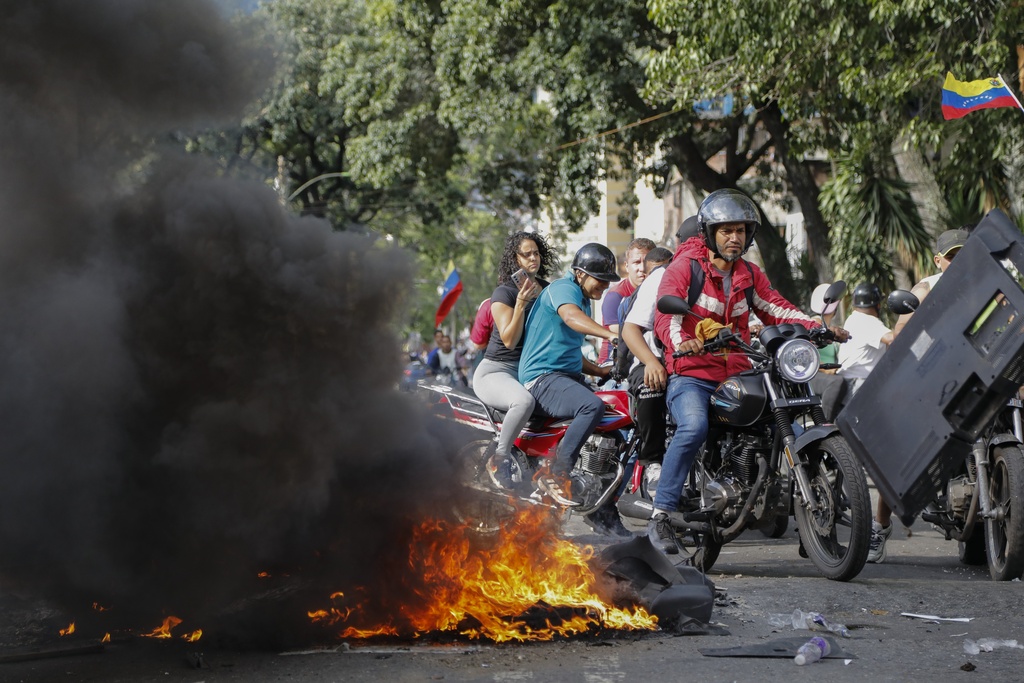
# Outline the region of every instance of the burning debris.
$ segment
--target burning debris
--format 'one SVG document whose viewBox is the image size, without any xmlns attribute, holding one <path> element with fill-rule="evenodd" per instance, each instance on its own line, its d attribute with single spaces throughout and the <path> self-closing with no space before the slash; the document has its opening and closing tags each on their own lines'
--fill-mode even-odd
<svg viewBox="0 0 1024 683">
<path fill-rule="evenodd" d="M 610 595 L 600 595 L 602 587 L 592 566 L 593 548 L 578 546 L 558 536 L 559 518 L 543 507 L 526 507 L 485 547 L 480 547 L 468 525 L 427 520 L 416 529 L 410 543 L 408 560 L 387 578 L 386 586 L 401 586 L 402 603 L 395 602 L 393 591 L 379 589 L 333 593 L 328 607 L 308 613 L 311 620 L 336 628 L 341 638 L 365 638 L 384 635 L 410 638 L 436 632 L 456 633 L 467 638 L 495 641 L 542 641 L 606 629 L 655 630 L 658 622 L 641 606 L 612 606 Z"/>
</svg>

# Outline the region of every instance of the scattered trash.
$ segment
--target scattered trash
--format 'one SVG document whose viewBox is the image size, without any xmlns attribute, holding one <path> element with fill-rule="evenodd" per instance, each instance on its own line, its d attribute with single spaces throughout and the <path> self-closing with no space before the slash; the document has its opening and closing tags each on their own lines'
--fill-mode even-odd
<svg viewBox="0 0 1024 683">
<path fill-rule="evenodd" d="M 801 646 L 798 650 L 794 658 L 794 663 L 800 666 L 818 661 L 829 654 L 831 650 L 829 641 L 819 636 L 815 636 Z"/>
<path fill-rule="evenodd" d="M 918 614 L 912 613 L 907 613 L 903 612 L 901 616 L 939 622 L 945 621 L 946 622 L 960 622 L 967 623 L 973 620 L 973 617 L 941 617 L 933 615 Z"/>
<path fill-rule="evenodd" d="M 783 658 L 794 660 L 801 646 L 806 645 L 806 636 L 797 636 L 752 644 L 722 648 L 702 648 L 698 650 L 701 655 L 711 657 L 769 658 Z M 847 662 L 857 658 L 854 654 L 844 651 L 839 639 L 831 635 L 817 636 L 829 644 L 829 654 L 823 655 L 823 659 L 841 659 Z"/>
<path fill-rule="evenodd" d="M 781 627 L 791 625 L 795 629 L 802 629 L 822 631 L 827 631 L 845 637 L 851 637 L 850 630 L 843 624 L 832 622 L 818 612 L 804 612 L 797 608 L 792 614 L 770 614 L 768 620 L 771 625 Z"/>
<path fill-rule="evenodd" d="M 966 654 L 976 655 L 982 652 L 991 652 L 993 649 L 1001 647 L 1019 649 L 1024 649 L 1024 645 L 1019 644 L 1016 639 L 1006 640 L 991 638 L 982 638 L 976 641 L 969 639 L 964 639 L 964 650 Z"/>
</svg>

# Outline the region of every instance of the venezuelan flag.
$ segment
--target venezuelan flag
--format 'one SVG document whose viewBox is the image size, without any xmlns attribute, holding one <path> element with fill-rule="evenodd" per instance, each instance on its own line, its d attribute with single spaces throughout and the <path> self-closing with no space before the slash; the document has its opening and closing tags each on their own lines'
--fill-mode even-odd
<svg viewBox="0 0 1024 683">
<path fill-rule="evenodd" d="M 964 82 L 955 79 L 948 71 L 943 86 L 941 108 L 944 119 L 948 120 L 962 117 L 972 112 L 982 109 L 1019 106 L 1012 93 L 1000 77 Z"/>
<path fill-rule="evenodd" d="M 454 262 L 449 262 L 449 268 L 450 272 L 442 288 L 441 300 L 435 316 L 435 328 L 439 327 L 453 307 L 463 290 L 463 286 L 458 272 L 454 266 Z"/>
</svg>

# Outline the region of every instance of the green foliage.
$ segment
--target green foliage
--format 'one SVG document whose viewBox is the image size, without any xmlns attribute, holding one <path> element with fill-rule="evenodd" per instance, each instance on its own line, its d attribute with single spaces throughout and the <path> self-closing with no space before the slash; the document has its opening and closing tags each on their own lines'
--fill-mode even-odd
<svg viewBox="0 0 1024 683">
<path fill-rule="evenodd" d="M 823 151 L 832 159 L 857 159 L 849 169 L 837 169 L 822 212 L 841 222 L 832 226 L 833 255 L 837 271 L 886 273 L 885 255 L 873 259 L 853 249 L 856 244 L 902 251 L 920 262 L 930 256 L 930 243 L 919 235 L 911 211 L 887 159 L 891 141 L 906 136 L 933 161 L 933 168 L 946 196 L 968 200 L 982 190 L 986 206 L 1011 206 L 1005 169 L 1008 153 L 1002 141 L 1018 139 L 1003 126 L 1018 113 L 1007 110 L 977 114 L 952 123 L 940 119 L 940 89 L 947 69 L 963 80 L 1017 72 L 1015 56 L 1024 5 L 993 0 L 871 0 L 803 2 L 792 0 L 737 0 L 727 3 L 693 3 L 686 0 L 649 0 L 652 20 L 675 36 L 675 43 L 651 56 L 646 94 L 663 102 L 681 102 L 733 93 L 760 107 L 777 104 L 787 124 L 782 159 Z M 847 202 L 867 202 L 863 207 L 846 207 Z M 849 190 L 837 186 L 852 181 Z M 861 176 L 877 173 L 876 179 Z"/>
<path fill-rule="evenodd" d="M 906 257 L 923 254 L 928 256 L 916 260 L 920 277 L 927 273 L 927 259 L 931 252 L 931 238 L 922 224 L 906 183 L 897 177 L 886 155 L 861 155 L 836 161 L 834 176 L 822 187 L 821 202 L 823 211 L 834 228 L 831 254 L 837 277 L 851 283 L 866 281 L 875 283 L 884 291 L 894 288 L 894 255 L 902 250 Z"/>
</svg>

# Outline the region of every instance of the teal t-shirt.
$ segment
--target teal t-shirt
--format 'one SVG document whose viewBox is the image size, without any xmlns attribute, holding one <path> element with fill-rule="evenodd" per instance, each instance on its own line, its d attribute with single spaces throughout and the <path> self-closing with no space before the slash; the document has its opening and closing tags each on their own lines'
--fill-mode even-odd
<svg viewBox="0 0 1024 683">
<path fill-rule="evenodd" d="M 583 369 L 581 348 L 585 335 L 573 330 L 564 323 L 558 313 L 558 307 L 568 304 L 576 305 L 587 315 L 591 315 L 591 301 L 585 298 L 581 289 L 570 273 L 546 287 L 540 295 L 531 310 L 525 326 L 525 339 L 519 366 L 519 381 L 524 384 L 544 374 L 557 371 L 580 375 Z"/>
</svg>

